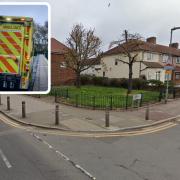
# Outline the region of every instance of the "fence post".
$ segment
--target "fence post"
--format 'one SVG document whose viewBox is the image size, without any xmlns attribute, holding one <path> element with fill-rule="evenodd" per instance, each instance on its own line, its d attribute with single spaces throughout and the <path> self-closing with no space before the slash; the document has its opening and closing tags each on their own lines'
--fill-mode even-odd
<svg viewBox="0 0 180 180">
<path fill-rule="evenodd" d="M 112 111 L 112 102 L 113 98 L 114 97 L 110 96 L 110 108 Z"/>
<path fill-rule="evenodd" d="M 78 94 L 76 94 L 76 107 L 78 107 Z"/>
<path fill-rule="evenodd" d="M 140 105 L 139 103 L 140 107 L 142 107 L 143 97 L 144 96 L 142 92 L 141 94 Z"/>
<path fill-rule="evenodd" d="M 22 101 L 22 118 L 25 118 L 26 116 L 26 106 L 25 101 Z"/>
<path fill-rule="evenodd" d="M 173 92 L 173 99 L 177 98 L 176 97 L 176 91 L 174 87 Z"/>
<path fill-rule="evenodd" d="M 55 98 L 54 96 L 55 100 L 54 98 L 55 103 L 57 103 L 57 92 L 55 92 Z"/>
<path fill-rule="evenodd" d="M 148 102 L 145 114 L 145 120 L 149 120 L 149 104 Z"/>
<path fill-rule="evenodd" d="M 9 112 L 10 108 L 10 98 L 11 97 L 7 96 L 7 109 Z"/>
<path fill-rule="evenodd" d="M 125 107 L 127 111 L 128 107 L 128 92 L 126 95 L 126 107 Z"/>
<path fill-rule="evenodd" d="M 163 93 L 161 88 L 159 95 L 159 102 L 161 102 L 162 97 L 162 93 Z"/>
<path fill-rule="evenodd" d="M 106 106 L 105 115 L 105 127 L 109 127 L 110 123 L 109 122 L 110 118 L 109 120 L 109 108 L 110 107 Z"/>
<path fill-rule="evenodd" d="M 93 110 L 95 110 L 95 96 L 93 96 Z"/>
<path fill-rule="evenodd" d="M 69 91 L 67 87 L 66 92 L 66 98 L 70 97 L 69 96 Z"/>
<path fill-rule="evenodd" d="M 59 125 L 59 105 L 56 105 L 55 110 L 55 125 Z"/>
</svg>

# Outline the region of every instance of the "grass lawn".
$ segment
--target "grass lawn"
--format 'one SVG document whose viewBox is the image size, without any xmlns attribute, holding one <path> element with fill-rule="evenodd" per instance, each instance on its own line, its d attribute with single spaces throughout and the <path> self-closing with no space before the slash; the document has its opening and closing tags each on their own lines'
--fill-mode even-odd
<svg viewBox="0 0 180 180">
<path fill-rule="evenodd" d="M 52 92 L 51 90 L 51 95 L 54 95 L 56 91 L 58 96 L 64 97 L 64 100 L 69 103 L 73 104 L 77 104 L 82 106 L 86 106 L 99 107 L 99 108 L 104 107 L 108 105 L 115 108 L 124 107 L 126 103 L 126 97 L 127 89 L 121 88 L 112 87 L 92 86 L 81 86 L 81 88 L 77 88 L 73 86 L 63 86 L 59 87 L 53 87 Z M 134 94 L 138 94 L 142 93 L 143 95 L 143 102 L 156 101 L 158 100 L 159 96 L 159 92 L 154 91 L 134 90 L 133 90 L 128 99 L 128 106 L 131 106 L 132 102 L 132 95 Z"/>
</svg>

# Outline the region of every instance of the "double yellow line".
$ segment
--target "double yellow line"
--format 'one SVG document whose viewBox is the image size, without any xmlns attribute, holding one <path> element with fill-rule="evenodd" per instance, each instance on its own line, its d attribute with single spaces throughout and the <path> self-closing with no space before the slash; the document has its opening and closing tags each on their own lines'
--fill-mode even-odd
<svg viewBox="0 0 180 180">
<path fill-rule="evenodd" d="M 177 125 L 177 123 L 173 122 L 168 122 L 157 126 L 142 128 L 135 130 L 122 131 L 110 132 L 91 132 L 93 133 L 85 132 L 76 132 L 70 131 L 52 130 L 38 128 L 22 125 L 13 121 L 10 120 L 6 117 L 2 115 L 0 115 L 0 120 L 1 120 L 5 123 L 11 126 L 18 128 L 35 132 L 45 134 L 58 135 L 65 136 L 78 137 L 93 138 L 112 137 L 125 137 L 141 135 L 146 134 L 155 133 L 166 129 L 171 128 Z"/>
</svg>

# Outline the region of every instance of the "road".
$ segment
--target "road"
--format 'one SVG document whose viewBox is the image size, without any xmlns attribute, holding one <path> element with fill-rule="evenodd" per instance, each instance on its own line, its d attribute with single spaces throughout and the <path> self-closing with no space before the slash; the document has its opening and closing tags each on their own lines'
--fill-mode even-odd
<svg viewBox="0 0 180 180">
<path fill-rule="evenodd" d="M 47 91 L 48 89 L 48 62 L 44 55 L 38 55 L 35 60 L 34 65 L 34 69 L 36 69 L 35 78 L 33 89 L 33 91 Z M 38 67 L 35 67 L 36 66 Z"/>
<path fill-rule="evenodd" d="M 83 137 L 69 137 L 22 130 L 18 128 L 9 127 L 1 122 L 0 125 L 0 169 L 1 178 L 4 180 L 19 179 L 37 180 L 46 179 L 50 180 L 63 179 L 83 180 L 95 178 L 101 180 L 172 180 L 177 180 L 180 176 L 179 165 L 180 167 L 180 138 L 179 134 L 180 130 L 180 125 L 178 125 L 168 129 L 154 133 L 128 137 L 89 138 Z M 2 151 L 8 161 L 4 160 L 3 159 L 1 151 Z M 12 167 L 8 168 L 8 162 L 9 162 Z"/>
<path fill-rule="evenodd" d="M 32 133 L 28 132 L 18 129 L 9 127 L 0 121 L 0 180 L 58 180 L 63 179 L 72 180 L 76 179 L 80 180 L 84 180 L 89 179 L 80 171 L 76 168 L 70 163 L 66 161 L 60 156 L 54 153 L 52 149 L 48 147 L 40 141 L 39 142 Z"/>
<path fill-rule="evenodd" d="M 93 176 L 100 180 L 175 180 L 179 179 L 180 175 L 179 167 L 180 165 L 180 126 L 178 125 L 174 127 L 157 133 L 130 137 L 120 137 L 98 138 L 82 138 L 54 136 L 50 135 L 45 136 L 39 135 L 41 137 L 55 148 L 63 152 L 74 161 L 78 162 L 83 167 L 89 171 Z"/>
</svg>

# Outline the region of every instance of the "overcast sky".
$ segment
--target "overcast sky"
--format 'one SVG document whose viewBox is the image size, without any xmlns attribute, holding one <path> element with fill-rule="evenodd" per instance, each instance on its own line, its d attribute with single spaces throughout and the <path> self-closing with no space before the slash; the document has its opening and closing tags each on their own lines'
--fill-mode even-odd
<svg viewBox="0 0 180 180">
<path fill-rule="evenodd" d="M 132 33 L 136 32 L 141 34 L 145 38 L 152 36 L 157 36 L 157 43 L 166 45 L 169 43 L 170 35 L 170 29 L 175 26 L 180 26 L 180 0 L 52 0 L 46 1 L 50 3 L 52 11 L 52 36 L 56 38 L 61 42 L 65 43 L 68 34 L 71 30 L 72 26 L 77 23 L 81 23 L 87 28 L 91 27 L 96 29 L 96 34 L 102 39 L 103 45 L 103 50 L 107 50 L 108 45 L 111 41 L 119 39 L 124 29 L 128 30 Z M 174 42 L 180 42 L 180 30 L 175 32 L 174 33 L 173 38 Z M 110 6 L 108 7 L 109 2 Z"/>
</svg>

